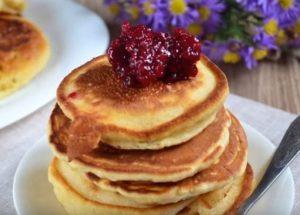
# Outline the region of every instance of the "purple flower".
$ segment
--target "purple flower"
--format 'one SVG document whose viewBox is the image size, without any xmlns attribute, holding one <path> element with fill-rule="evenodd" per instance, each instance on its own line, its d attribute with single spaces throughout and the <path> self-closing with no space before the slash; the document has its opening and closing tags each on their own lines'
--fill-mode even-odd
<svg viewBox="0 0 300 215">
<path fill-rule="evenodd" d="M 170 22 L 172 26 L 176 27 L 180 27 L 185 28 L 190 24 L 196 21 L 199 17 L 197 10 L 189 4 L 190 2 L 191 4 L 192 0 L 168 0 L 170 1 L 165 0 L 168 2 L 168 9 L 170 18 Z"/>
<path fill-rule="evenodd" d="M 259 28 L 258 31 L 258 33 L 253 36 L 253 41 L 257 47 L 266 49 L 277 49 L 275 38 L 274 36 L 271 36 L 264 32 L 265 31 L 261 28 Z"/>
<path fill-rule="evenodd" d="M 255 67 L 259 61 L 263 59 L 270 54 L 274 50 L 278 50 L 280 46 L 300 45 L 300 4 L 300 0 L 235 0 L 235 2 L 224 0 L 118 0 L 104 0 L 104 3 L 109 7 L 110 11 L 123 21 L 130 19 L 136 23 L 141 23 L 146 25 L 157 31 L 167 31 L 175 27 L 185 28 L 191 33 L 203 40 L 202 47 L 202 52 L 215 61 L 222 61 L 226 63 L 236 63 L 242 60 L 249 69 Z M 298 19 L 299 25 L 295 25 Z M 224 27 L 221 26 L 224 21 Z"/>
<path fill-rule="evenodd" d="M 104 0 L 104 5 L 110 5 L 114 3 L 119 3 L 119 1 L 117 0 Z"/>
<path fill-rule="evenodd" d="M 278 0 L 276 3 L 276 4 L 269 5 L 265 14 L 267 17 L 270 16 L 277 17 L 277 18 L 279 21 L 279 25 L 284 28 L 293 25 L 300 16 L 300 0 Z"/>
<path fill-rule="evenodd" d="M 139 20 L 139 22 L 148 26 L 152 28 L 153 30 L 158 31 L 166 31 L 168 26 L 168 12 L 167 7 L 168 5 L 166 1 L 160 0 L 155 1 L 145 0 L 140 0 L 138 4 L 142 12 L 141 14 L 142 14 Z"/>
<path fill-rule="evenodd" d="M 243 57 L 244 61 L 244 62 L 247 68 L 250 69 L 255 68 L 253 67 L 257 66 L 257 62 L 253 55 L 254 49 L 254 48 L 250 46 L 246 46 L 241 49 L 240 54 Z"/>
<path fill-rule="evenodd" d="M 279 22 L 277 17 L 273 16 L 269 16 L 265 18 L 264 17 L 263 24 L 264 24 L 263 28 L 264 32 L 268 34 L 268 35 L 275 36 L 278 32 L 280 28 L 279 26 Z"/>
<path fill-rule="evenodd" d="M 295 47 L 299 47 L 300 45 L 300 37 L 298 38 L 297 38 L 289 42 L 288 44 L 291 48 Z"/>
<path fill-rule="evenodd" d="M 216 32 L 217 28 L 220 24 L 221 23 L 221 19 L 220 15 L 225 9 L 226 8 L 224 2 L 220 0 L 203 0 L 196 4 L 197 6 L 200 17 L 199 18 L 204 30 L 205 30 L 205 33 L 211 33 Z"/>
<path fill-rule="evenodd" d="M 223 43 L 213 42 L 207 40 L 202 43 L 202 47 L 201 48 L 202 52 L 212 60 L 215 61 L 220 61 L 222 58 L 227 49 L 227 45 Z"/>
<path fill-rule="evenodd" d="M 265 13 L 271 5 L 272 5 L 277 1 L 275 0 L 236 0 L 237 2 L 243 6 L 246 11 L 255 12 Z"/>
<path fill-rule="evenodd" d="M 123 22 L 121 21 L 127 20 L 131 18 L 130 14 L 126 11 L 124 2 L 122 2 L 118 0 L 104 0 L 104 5 L 106 5 L 111 13 L 118 18 L 117 19 L 117 20 Z"/>
</svg>

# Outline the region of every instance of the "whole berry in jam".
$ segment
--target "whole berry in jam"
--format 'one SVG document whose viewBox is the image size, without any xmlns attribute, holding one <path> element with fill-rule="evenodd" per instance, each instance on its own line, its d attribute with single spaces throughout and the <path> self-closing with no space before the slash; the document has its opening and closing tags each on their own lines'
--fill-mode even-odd
<svg viewBox="0 0 300 215">
<path fill-rule="evenodd" d="M 173 82 L 181 80 L 185 80 L 189 78 L 197 75 L 197 69 L 195 63 L 199 60 L 201 52 L 201 47 L 199 41 L 194 37 L 183 30 L 177 29 L 173 31 L 172 36 L 165 33 L 154 32 L 149 28 L 142 25 L 132 26 L 128 23 L 124 23 L 122 26 L 122 31 L 120 37 L 113 41 L 107 51 L 108 57 L 113 69 L 123 81 L 126 86 L 135 87 L 147 87 L 150 83 L 158 80 L 168 82 Z"/>
<path fill-rule="evenodd" d="M 201 45 L 198 39 L 193 36 L 182 29 L 175 29 L 172 33 L 172 37 L 170 49 L 171 55 L 166 69 L 166 73 L 163 79 L 168 82 L 173 82 L 181 80 L 185 80 L 191 77 L 195 77 L 198 71 L 195 63 L 199 60 L 201 53 Z"/>
<path fill-rule="evenodd" d="M 107 52 L 111 63 L 114 69 L 122 79 L 127 86 L 138 87 L 144 87 L 164 76 L 164 72 L 170 55 L 169 48 L 169 43 L 170 39 L 167 34 L 154 32 L 149 28 L 142 25 L 132 26 L 128 23 L 122 24 L 122 31 L 120 37 L 112 42 Z"/>
</svg>

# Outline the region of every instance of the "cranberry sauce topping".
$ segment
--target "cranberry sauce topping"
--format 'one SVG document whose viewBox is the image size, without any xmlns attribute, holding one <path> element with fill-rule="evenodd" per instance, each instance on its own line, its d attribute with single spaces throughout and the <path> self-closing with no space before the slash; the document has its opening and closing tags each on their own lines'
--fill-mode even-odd
<svg viewBox="0 0 300 215">
<path fill-rule="evenodd" d="M 122 25 L 122 32 L 120 37 L 112 42 L 108 50 L 108 54 L 110 62 L 115 70 L 123 80 L 126 85 L 142 87 L 149 85 L 149 83 L 163 76 L 168 59 L 170 55 L 169 48 L 169 39 L 167 34 L 153 32 L 147 27 L 140 25 L 133 27 L 129 25 L 129 22 Z"/>
<path fill-rule="evenodd" d="M 126 86 L 135 87 L 144 87 L 157 80 L 162 80 L 167 82 L 171 82 L 188 79 L 190 77 L 196 76 L 197 70 L 195 63 L 200 57 L 201 50 L 199 41 L 194 37 L 183 30 L 177 29 L 170 35 L 164 33 L 154 32 L 149 28 L 142 25 L 132 26 L 128 23 L 124 23 L 122 26 L 122 31 L 120 37 L 113 41 L 107 51 L 110 63 L 112 64 L 113 69 L 123 81 Z"/>
<path fill-rule="evenodd" d="M 198 73 L 195 63 L 199 60 L 201 52 L 201 46 L 198 39 L 188 33 L 182 29 L 175 29 L 172 34 L 172 43 L 170 47 L 171 56 L 168 63 L 164 80 L 168 82 L 172 82 L 181 80 L 185 80 L 191 77 L 195 77 Z"/>
</svg>

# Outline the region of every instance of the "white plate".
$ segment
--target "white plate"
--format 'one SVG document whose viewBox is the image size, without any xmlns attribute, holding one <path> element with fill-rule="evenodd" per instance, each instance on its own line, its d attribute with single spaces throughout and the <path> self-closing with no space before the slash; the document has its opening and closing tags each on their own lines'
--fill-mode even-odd
<svg viewBox="0 0 300 215">
<path fill-rule="evenodd" d="M 10 96 L 0 101 L 0 129 L 28 115 L 44 105 L 51 100 L 55 98 L 55 93 L 58 85 L 64 76 L 73 69 L 94 57 L 105 52 L 109 41 L 109 35 L 106 26 L 101 18 L 86 8 L 71 0 L 26 0 L 27 6 L 24 16 L 38 25 L 46 34 L 50 42 L 52 51 L 50 60 L 45 69 L 34 78 L 29 84 Z"/>
<path fill-rule="evenodd" d="M 47 144 L 46 138 L 43 138 L 27 152 L 18 166 L 14 179 L 13 192 L 13 196 L 15 207 L 19 215 L 36 215 L 41 214 L 45 215 L 60 214 L 66 214 L 64 210 L 55 197 L 51 185 L 48 181 L 47 176 L 47 169 L 51 159 L 53 156 Z M 273 185 L 251 210 L 250 214 L 254 215 L 261 214 L 284 215 L 289 215 L 292 209 L 294 200 L 294 181 L 289 167 L 278 179 Z M 263 172 L 274 151 L 274 147 L 270 141 L 248 125 L 244 124 L 244 126 L 249 142 L 249 161 L 254 170 L 257 181 Z"/>
</svg>

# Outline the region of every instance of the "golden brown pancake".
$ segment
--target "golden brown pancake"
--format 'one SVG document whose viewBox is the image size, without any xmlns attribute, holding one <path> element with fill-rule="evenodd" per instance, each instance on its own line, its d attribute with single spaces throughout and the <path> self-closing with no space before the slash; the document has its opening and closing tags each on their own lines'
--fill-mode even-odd
<svg viewBox="0 0 300 215">
<path fill-rule="evenodd" d="M 250 164 L 248 164 L 245 172 L 244 177 L 242 188 L 239 195 L 238 196 L 235 201 L 235 204 L 232 205 L 229 210 L 228 209 L 224 215 L 232 215 L 236 214 L 238 210 L 251 194 L 254 188 L 254 182 L 255 182 L 254 178 L 254 174 L 252 168 Z"/>
<path fill-rule="evenodd" d="M 230 128 L 230 140 L 224 152 L 216 163 L 192 176 L 177 182 L 156 183 L 137 181 L 111 181 L 107 179 L 98 177 L 92 170 L 86 173 L 90 175 L 91 180 L 100 188 L 107 191 L 118 193 L 123 196 L 142 205 L 166 204 L 181 201 L 220 188 L 224 186 L 243 174 L 247 163 L 247 141 L 243 130 L 237 119 L 232 116 L 232 124 Z M 82 167 L 75 164 L 73 166 L 78 171 L 82 171 Z"/>
<path fill-rule="evenodd" d="M 55 157 L 52 161 L 51 166 L 57 170 L 59 174 L 63 177 L 67 184 L 68 184 L 82 196 L 90 200 L 105 204 L 122 206 L 138 208 L 146 208 L 158 206 L 159 205 L 143 205 L 138 203 L 119 194 L 115 192 L 106 191 L 98 187 L 91 179 L 92 176 L 88 174 L 85 174 L 70 166 L 68 162 L 59 159 Z"/>
<path fill-rule="evenodd" d="M 25 1 L 23 0 L 0 0 L 0 12 L 10 13 L 17 14 L 21 14 L 21 13 L 24 9 L 25 5 Z"/>
<path fill-rule="evenodd" d="M 118 148 L 127 149 L 159 149 L 182 143 L 190 139 L 201 131 L 213 121 L 217 112 L 223 105 L 223 103 L 228 93 L 228 86 L 226 78 L 222 71 L 214 64 L 203 55 L 197 63 L 197 67 L 199 71 L 196 77 L 189 80 L 181 81 L 171 84 L 167 84 L 160 81 L 156 82 L 145 88 L 130 88 L 126 87 L 113 71 L 106 56 L 101 56 L 96 58 L 71 72 L 62 82 L 59 87 L 57 93 L 57 101 L 60 107 L 66 116 L 72 120 L 73 127 L 70 132 L 71 136 L 76 136 L 80 138 L 73 138 L 71 142 L 78 141 L 78 145 L 83 144 L 92 148 L 97 148 L 95 142 L 99 139 L 108 144 Z M 79 133 L 81 130 L 92 131 Z M 82 138 L 84 141 L 80 142 Z"/>
<path fill-rule="evenodd" d="M 53 186 L 55 194 L 58 200 L 64 207 L 68 214 L 75 215 L 80 215 L 84 214 L 93 215 L 102 215 L 106 214 L 115 215 L 168 215 L 175 215 L 181 210 L 193 201 L 193 199 L 183 201 L 171 204 L 142 208 L 138 208 L 126 206 L 119 206 L 108 204 L 101 203 L 97 201 L 91 200 L 87 198 L 82 195 L 73 187 L 67 182 L 57 169 L 55 160 L 53 160 L 49 168 L 48 175 L 49 181 Z"/>
<path fill-rule="evenodd" d="M 10 94 L 26 84 L 44 67 L 49 58 L 50 50 L 47 40 L 42 32 L 33 24 L 24 18 L 18 16 L 5 14 L 0 14 L 0 98 L 1 98 Z"/>
<path fill-rule="evenodd" d="M 203 194 L 197 197 L 186 201 L 164 206 L 166 207 L 156 205 L 150 206 L 146 206 L 140 205 L 123 197 L 117 193 L 113 193 L 102 190 L 97 187 L 88 179 L 80 175 L 76 170 L 71 168 L 67 163 L 56 158 L 54 158 L 51 163 L 49 170 L 49 179 L 53 185 L 57 197 L 70 214 L 74 214 L 75 209 L 79 208 L 80 213 L 86 213 L 92 210 L 91 208 L 98 208 L 97 211 L 101 214 L 106 213 L 110 214 L 109 209 L 121 213 L 132 213 L 136 208 L 136 212 L 140 211 L 148 214 L 148 212 L 155 208 L 153 212 L 159 213 L 159 208 L 162 209 L 164 214 L 173 214 L 175 209 L 177 212 L 183 204 L 188 205 L 177 214 L 179 215 L 196 215 L 194 214 L 209 215 L 236 214 L 237 210 L 248 197 L 252 191 L 253 179 L 253 172 L 251 167 L 248 163 L 245 173 L 240 177 L 236 179 L 231 183 L 221 188 L 208 193 Z M 83 206 L 88 203 L 92 203 L 92 207 L 88 204 L 89 208 Z M 73 199 L 77 199 L 78 202 L 74 205 Z M 171 212 L 172 205 L 174 210 Z M 82 199 L 88 200 L 83 202 Z M 65 192 L 67 195 L 63 196 Z M 167 208 L 171 210 L 164 210 Z M 72 191 L 74 192 L 72 196 Z"/>
<path fill-rule="evenodd" d="M 237 119 L 232 116 L 232 124 L 230 128 L 230 138 L 229 143 L 224 152 L 219 159 L 219 161 L 208 168 L 199 172 L 193 176 L 177 182 L 161 183 L 142 182 L 124 181 L 111 181 L 101 178 L 95 179 L 95 183 L 101 188 L 113 192 L 117 192 L 129 199 L 132 199 L 142 204 L 163 204 L 175 202 L 199 195 L 219 188 L 224 186 L 243 174 L 247 163 L 247 142 L 245 134 Z"/>
<path fill-rule="evenodd" d="M 251 194 L 253 187 L 253 172 L 251 166 L 248 164 L 244 175 L 238 178 L 231 184 L 229 184 L 222 188 L 205 194 L 201 195 L 187 207 L 182 210 L 178 215 L 188 215 L 186 214 L 194 215 L 198 215 L 196 214 L 203 215 L 232 215 L 236 214 L 238 209 L 242 204 L 249 196 Z"/>
<path fill-rule="evenodd" d="M 222 154 L 229 141 L 229 133 L 228 129 L 230 125 L 231 117 L 223 107 L 217 115 L 215 120 L 205 129 L 199 134 L 194 137 L 190 140 L 182 144 L 158 150 L 125 150 L 117 149 L 105 144 L 100 144 L 100 147 L 87 154 L 81 156 L 70 163 L 74 167 L 84 172 L 92 172 L 101 178 L 106 178 L 113 181 L 120 180 L 142 181 L 163 182 L 171 182 L 178 181 L 191 176 L 213 164 Z M 66 140 L 68 128 L 70 124 L 70 120 L 63 114 L 60 108 L 56 106 L 51 115 L 50 120 L 50 127 L 49 141 L 55 155 L 67 162 L 66 148 L 68 143 Z"/>
<path fill-rule="evenodd" d="M 196 214 L 197 210 L 201 214 L 220 214 L 232 212 L 235 212 L 249 195 L 251 193 L 253 185 L 253 172 L 251 167 L 248 163 L 246 170 L 243 175 L 234 180 L 234 181 L 219 189 L 206 193 L 194 198 L 193 202 L 188 207 L 184 209 L 185 212 L 189 211 L 189 214 Z M 66 182 L 68 184 L 82 196 L 90 200 L 105 204 L 124 206 L 139 208 L 147 208 L 156 206 L 158 205 L 142 205 L 115 192 L 106 191 L 95 185 L 90 175 L 84 174 L 76 169 L 72 168 L 67 162 L 54 158 L 52 162 L 51 166 L 56 169 Z"/>
</svg>

